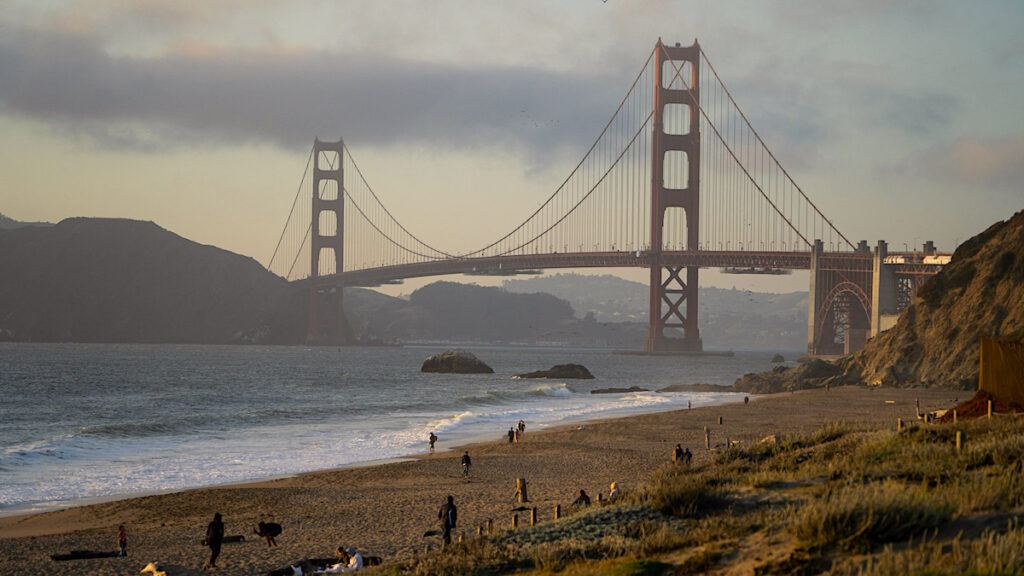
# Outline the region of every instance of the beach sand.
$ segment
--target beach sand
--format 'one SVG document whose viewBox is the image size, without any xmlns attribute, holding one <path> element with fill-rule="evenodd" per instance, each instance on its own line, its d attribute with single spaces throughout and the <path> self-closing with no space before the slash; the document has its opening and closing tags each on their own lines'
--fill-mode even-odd
<svg viewBox="0 0 1024 576">
<path fill-rule="evenodd" d="M 893 426 L 896 417 L 914 418 L 916 398 L 925 410 L 949 407 L 970 396 L 969 392 L 919 389 L 871 389 L 848 387 L 751 397 L 751 402 L 657 413 L 563 426 L 540 431 L 528 429 L 518 449 L 507 444 L 504 429 L 495 430 L 495 441 L 467 446 L 474 464 L 471 476 L 463 479 L 459 462 L 462 448 L 392 463 L 311 473 L 281 479 L 113 501 L 38 514 L 0 518 L 0 574 L 137 574 L 148 561 L 179 568 L 174 574 L 199 574 L 209 551 L 199 543 L 214 512 L 223 513 L 227 534 L 246 534 L 245 543 L 224 545 L 217 574 L 261 574 L 303 557 L 330 557 L 338 544 L 355 545 L 365 554 L 381 556 L 386 562 L 409 558 L 429 545 L 438 546 L 438 538 L 423 538 L 424 531 L 438 529 L 437 513 L 446 495 L 453 495 L 459 508 L 459 528 L 469 537 L 475 535 L 476 527 L 492 519 L 497 530 L 510 527 L 517 476 L 527 478 L 532 506 L 537 506 L 539 521 L 550 521 L 555 503 L 567 506 L 582 487 L 595 499 L 615 480 L 625 492 L 640 486 L 655 468 L 666 465 L 675 442 L 693 450 L 695 464 L 710 460 L 714 454 L 704 449 L 704 425 L 710 427 L 712 444 L 722 444 L 729 438 L 747 445 L 773 433 L 787 435 L 811 431 L 826 423 L 840 420 L 878 427 Z M 53 562 L 49 555 L 78 549 L 115 550 L 117 525 L 127 525 L 129 558 Z M 274 549 L 251 533 L 260 519 L 281 523 L 285 529 Z M 529 513 L 520 513 L 520 522 L 529 523 Z"/>
</svg>

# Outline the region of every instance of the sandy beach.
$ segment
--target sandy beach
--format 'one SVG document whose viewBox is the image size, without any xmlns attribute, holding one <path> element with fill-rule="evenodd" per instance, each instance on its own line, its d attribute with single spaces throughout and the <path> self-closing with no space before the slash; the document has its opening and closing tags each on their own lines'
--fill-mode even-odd
<svg viewBox="0 0 1024 576">
<path fill-rule="evenodd" d="M 219 574 L 260 574 L 300 558 L 330 556 L 338 544 L 351 545 L 391 563 L 438 544 L 437 538 L 423 538 L 424 531 L 437 528 L 436 514 L 446 495 L 453 495 L 459 508 L 460 529 L 469 537 L 490 518 L 499 529 L 510 527 L 516 477 L 527 478 L 532 505 L 538 508 L 539 521 L 550 521 L 554 504 L 568 505 L 581 487 L 595 498 L 616 480 L 625 492 L 642 484 L 654 469 L 667 464 L 671 448 L 677 442 L 692 449 L 697 464 L 713 457 L 704 447 L 704 426 L 710 427 L 712 444 L 724 444 L 727 438 L 748 444 L 773 433 L 785 435 L 810 431 L 828 422 L 840 420 L 878 427 L 893 425 L 895 417 L 913 418 L 916 398 L 924 410 L 947 408 L 969 396 L 967 392 L 930 389 L 870 389 L 850 387 L 751 397 L 751 402 L 673 411 L 576 424 L 527 433 L 518 449 L 506 443 L 503 430 L 495 430 L 494 441 L 466 446 L 475 462 L 469 479 L 462 477 L 459 461 L 463 447 L 394 463 L 310 473 L 288 478 L 106 502 L 45 513 L 0 518 L 0 574 L 136 574 L 148 562 L 177 567 L 180 574 L 199 573 L 209 551 L 199 543 L 214 512 L 223 513 L 227 534 L 246 534 L 245 543 L 223 545 Z M 74 550 L 115 550 L 117 525 L 126 524 L 129 539 L 128 558 L 53 562 L 49 555 Z M 251 533 L 258 520 L 278 522 L 285 528 L 273 549 Z"/>
</svg>

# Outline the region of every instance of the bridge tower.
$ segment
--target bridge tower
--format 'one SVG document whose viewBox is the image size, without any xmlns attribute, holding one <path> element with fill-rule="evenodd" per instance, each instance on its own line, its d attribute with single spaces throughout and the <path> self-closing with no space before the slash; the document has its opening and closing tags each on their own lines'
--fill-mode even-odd
<svg viewBox="0 0 1024 576">
<path fill-rule="evenodd" d="M 651 155 L 651 192 L 649 329 L 645 348 L 647 352 L 678 352 L 703 350 L 698 325 L 698 266 L 678 267 L 666 266 L 663 260 L 665 212 L 670 209 L 684 209 L 686 228 L 686 251 L 698 250 L 699 237 L 700 133 L 699 127 L 700 49 L 696 39 L 692 46 L 665 46 L 659 38 L 655 51 L 655 60 Z M 682 152 L 685 156 L 683 163 L 687 168 L 686 188 L 665 188 L 665 157 L 669 152 Z M 688 113 L 688 128 L 686 134 L 666 134 L 664 123 L 666 106 L 684 107 Z M 689 78 L 682 78 L 685 88 L 675 87 L 676 69 L 682 69 L 684 76 L 689 65 Z M 666 334 L 666 329 L 683 332 L 681 338 Z"/>
<path fill-rule="evenodd" d="M 343 303 L 343 287 L 335 283 L 321 283 L 319 277 L 343 271 L 344 253 L 344 170 L 343 166 L 344 146 L 341 138 L 336 142 L 325 142 L 315 139 L 314 144 L 312 215 L 310 233 L 310 269 L 308 307 L 307 342 L 311 344 L 338 345 L 351 342 L 351 331 L 344 314 Z M 325 262 L 324 257 L 328 252 L 333 258 L 328 256 Z"/>
</svg>

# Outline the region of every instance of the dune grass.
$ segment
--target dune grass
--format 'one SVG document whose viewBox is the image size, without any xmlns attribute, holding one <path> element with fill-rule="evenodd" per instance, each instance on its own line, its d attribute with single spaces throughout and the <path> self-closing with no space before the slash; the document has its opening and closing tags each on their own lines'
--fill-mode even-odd
<svg viewBox="0 0 1024 576">
<path fill-rule="evenodd" d="M 1006 523 L 1006 515 L 1024 508 L 1024 419 L 1006 416 L 950 425 L 912 425 L 900 432 L 872 430 L 840 423 L 829 424 L 812 434 L 721 451 L 712 464 L 692 467 L 668 466 L 656 472 L 645 486 L 616 505 L 598 508 L 555 522 L 472 540 L 384 570 L 388 574 L 563 574 L 569 576 L 597 574 L 645 575 L 702 573 L 739 564 L 759 574 L 885 574 L 1024 573 L 1024 528 L 1014 522 Z M 957 521 L 986 528 L 973 531 L 973 537 L 958 536 Z M 955 450 L 956 431 L 965 440 L 961 451 Z M 1002 524 L 988 527 L 988 518 Z"/>
</svg>

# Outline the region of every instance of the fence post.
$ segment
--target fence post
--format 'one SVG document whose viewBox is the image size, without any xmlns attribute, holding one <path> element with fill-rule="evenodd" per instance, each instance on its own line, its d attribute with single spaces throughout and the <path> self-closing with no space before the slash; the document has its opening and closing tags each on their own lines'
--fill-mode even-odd
<svg viewBox="0 0 1024 576">
<path fill-rule="evenodd" d="M 958 421 L 958 417 L 957 410 L 955 409 L 953 409 L 953 424 L 956 425 Z"/>
<path fill-rule="evenodd" d="M 987 403 L 987 418 L 991 419 L 991 418 L 993 414 L 993 404 L 992 400 L 988 400 Z"/>
<path fill-rule="evenodd" d="M 723 418 L 722 416 L 718 416 L 718 424 L 721 425 L 723 424 Z"/>
<path fill-rule="evenodd" d="M 710 450 L 710 431 L 709 429 L 706 425 L 704 428 L 705 441 L 706 449 Z"/>
<path fill-rule="evenodd" d="M 525 478 L 517 478 L 515 484 L 516 482 L 516 502 L 520 504 L 528 502 L 527 486 L 527 482 Z"/>
<path fill-rule="evenodd" d="M 479 537 L 483 535 L 484 531 L 484 527 L 482 525 L 478 525 L 480 526 L 477 526 L 477 537 Z"/>
<path fill-rule="evenodd" d="M 492 534 L 493 532 L 493 521 L 492 519 L 488 519 L 486 523 L 486 530 L 488 534 Z"/>
<path fill-rule="evenodd" d="M 557 520 L 561 518 L 561 506 L 560 504 L 556 504 L 554 508 L 554 519 Z"/>
<path fill-rule="evenodd" d="M 537 507 L 532 507 L 530 513 L 530 524 L 531 526 L 535 526 L 537 522 Z"/>
<path fill-rule="evenodd" d="M 896 427 L 897 432 L 902 431 L 903 427 L 903 423 L 902 418 L 897 418 Z"/>
<path fill-rule="evenodd" d="M 962 448 L 962 432 L 958 430 L 955 437 L 956 449 L 958 453 L 961 452 Z"/>
<path fill-rule="evenodd" d="M 512 519 L 512 528 L 517 528 L 519 524 L 519 520 L 518 513 L 514 513 Z"/>
</svg>

